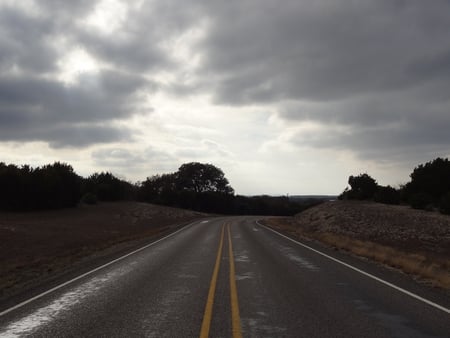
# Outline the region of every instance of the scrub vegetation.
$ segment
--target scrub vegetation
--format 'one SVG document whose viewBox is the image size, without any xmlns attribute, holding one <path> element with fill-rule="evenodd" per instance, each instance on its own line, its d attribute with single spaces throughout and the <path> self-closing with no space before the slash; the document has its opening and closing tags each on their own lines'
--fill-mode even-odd
<svg viewBox="0 0 450 338">
<path fill-rule="evenodd" d="M 417 166 L 410 175 L 410 181 L 397 189 L 390 186 L 381 186 L 370 176 L 366 173 L 355 176 L 350 176 L 348 180 L 350 188 L 346 188 L 344 192 L 338 198 L 342 200 L 372 200 L 380 203 L 397 205 L 400 204 L 409 204 L 413 209 L 432 210 L 438 210 L 444 214 L 450 214 L 450 161 L 446 158 L 437 158 L 434 160 Z"/>
</svg>

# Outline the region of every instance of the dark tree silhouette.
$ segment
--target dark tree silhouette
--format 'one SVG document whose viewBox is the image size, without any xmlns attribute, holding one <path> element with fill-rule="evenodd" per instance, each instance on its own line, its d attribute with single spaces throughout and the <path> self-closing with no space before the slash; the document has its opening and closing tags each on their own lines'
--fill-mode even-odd
<svg viewBox="0 0 450 338">
<path fill-rule="evenodd" d="M 428 195 L 432 198 L 433 202 L 437 204 L 444 195 L 448 192 L 450 192 L 450 162 L 448 159 L 436 158 L 435 160 L 422 164 L 415 168 L 411 174 L 410 173 L 411 181 L 405 185 L 405 191 L 407 198 L 411 198 L 414 195 L 419 193 Z"/>
<path fill-rule="evenodd" d="M 360 200 L 373 199 L 374 196 L 378 188 L 378 185 L 375 179 L 374 179 L 366 173 L 355 176 L 350 176 L 348 180 L 348 184 L 350 185 L 351 189 L 347 189 L 340 195 L 339 199 L 353 199 Z"/>
<path fill-rule="evenodd" d="M 58 162 L 33 169 L 27 165 L 21 167 L 0 163 L 0 209 L 17 211 L 26 210 L 59 208 L 76 206 L 79 201 L 86 204 L 95 204 L 97 200 L 106 201 L 112 201 L 138 198 L 143 201 L 185 208 L 201 211 L 225 214 L 291 215 L 299 212 L 320 201 L 309 201 L 301 202 L 293 201 L 286 197 L 258 196 L 253 197 L 235 196 L 234 192 L 222 170 L 212 165 L 193 162 L 182 165 L 176 173 L 157 175 L 148 178 L 137 187 L 130 183 L 120 179 L 108 172 L 95 173 L 87 178 L 83 179 L 75 173 L 70 165 Z"/>
<path fill-rule="evenodd" d="M 99 173 L 95 173 L 90 176 L 84 180 L 84 185 L 83 190 L 85 194 L 92 194 L 96 196 L 99 200 L 104 201 L 114 201 L 131 199 L 135 199 L 135 187 L 130 183 L 120 179 L 116 177 L 112 174 L 108 172 L 103 172 Z"/>
<path fill-rule="evenodd" d="M 399 191 L 392 187 L 388 185 L 389 186 L 378 186 L 377 190 L 374 196 L 374 201 L 377 202 L 387 204 L 392 204 L 396 205 L 400 203 L 400 195 Z"/>
<path fill-rule="evenodd" d="M 197 193 L 213 192 L 216 193 L 233 194 L 234 192 L 233 188 L 231 187 L 222 170 L 211 164 L 204 164 L 196 162 L 190 162 L 192 163 L 183 164 L 178 170 L 176 174 L 176 184 L 178 190 L 182 190 L 191 191 Z"/>
<path fill-rule="evenodd" d="M 211 164 L 204 164 L 196 162 L 181 165 L 177 172 L 169 174 L 157 175 L 147 178 L 140 186 L 138 195 L 140 200 L 155 203 L 210 212 L 225 212 L 231 208 L 232 198 L 234 191 L 225 176 L 222 170 Z"/>
<path fill-rule="evenodd" d="M 441 213 L 445 214 L 450 215 L 450 192 L 441 197 L 439 209 Z"/>
<path fill-rule="evenodd" d="M 322 201 L 310 201 L 300 202 L 292 201 L 287 197 L 255 196 L 257 197 L 235 196 L 233 188 L 231 187 L 222 170 L 211 164 L 205 164 L 193 162 L 182 165 L 175 173 L 153 176 L 146 179 L 140 186 L 138 195 L 140 200 L 148 202 L 173 206 L 201 211 L 225 214 L 285 215 L 292 215 Z"/>
<path fill-rule="evenodd" d="M 160 204 L 165 204 L 172 205 L 176 204 L 177 195 L 176 184 L 176 174 L 163 174 L 161 175 L 156 175 L 149 177 L 143 182 L 141 184 L 139 189 L 138 196 L 140 200 Z"/>
<path fill-rule="evenodd" d="M 65 163 L 55 162 L 54 164 L 48 165 L 34 169 L 27 165 L 20 168 L 14 165 L 7 165 L 0 162 L 0 208 L 8 210 L 27 210 L 57 208 L 70 207 L 75 206 L 79 201 L 81 190 L 81 177 L 76 174 L 71 166 Z"/>
</svg>

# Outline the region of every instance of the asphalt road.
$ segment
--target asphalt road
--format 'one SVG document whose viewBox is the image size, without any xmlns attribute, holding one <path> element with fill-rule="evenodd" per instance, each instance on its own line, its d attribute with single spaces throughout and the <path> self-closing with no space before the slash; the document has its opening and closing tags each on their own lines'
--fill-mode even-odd
<svg viewBox="0 0 450 338">
<path fill-rule="evenodd" d="M 225 337 L 450 337 L 449 295 L 421 286 L 399 273 L 307 243 L 312 249 L 298 244 L 256 223 L 255 217 L 232 217 L 196 222 L 167 237 L 91 273 L 83 276 L 22 305 L 12 308 L 0 310 L 0 337 Z"/>
</svg>

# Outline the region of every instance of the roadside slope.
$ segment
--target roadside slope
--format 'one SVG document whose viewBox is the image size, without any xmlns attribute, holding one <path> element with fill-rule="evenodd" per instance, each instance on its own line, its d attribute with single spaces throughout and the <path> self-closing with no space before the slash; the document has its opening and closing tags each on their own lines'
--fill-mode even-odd
<svg viewBox="0 0 450 338">
<path fill-rule="evenodd" d="M 353 201 L 335 201 L 325 203 L 307 210 L 292 218 L 276 219 L 270 219 L 269 225 L 296 237 L 317 240 L 325 244 L 402 270 L 429 283 L 450 290 L 450 217 L 436 213 L 416 210 L 403 206 L 392 206 L 369 202 Z"/>
<path fill-rule="evenodd" d="M 41 281 L 52 277 L 93 256 L 110 255 L 118 250 L 122 250 L 136 241 L 164 234 L 178 225 L 207 216 L 205 214 L 186 210 L 135 202 L 114 202 L 68 209 L 22 213 L 0 213 L 0 237 L 2 241 L 0 248 L 0 256 L 2 260 L 0 267 L 0 299 L 4 298 L 36 284 Z"/>
</svg>

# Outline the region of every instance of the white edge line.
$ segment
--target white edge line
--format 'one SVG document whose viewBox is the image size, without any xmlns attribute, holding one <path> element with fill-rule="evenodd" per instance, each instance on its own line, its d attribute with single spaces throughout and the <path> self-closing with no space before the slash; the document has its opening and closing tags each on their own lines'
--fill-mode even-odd
<svg viewBox="0 0 450 338">
<path fill-rule="evenodd" d="M 364 275 L 381 283 L 390 287 L 422 302 L 434 307 L 446 313 L 450 313 L 450 309 L 433 302 L 404 289 L 382 279 L 366 272 L 333 257 L 313 248 L 306 245 L 293 239 L 278 232 L 262 224 L 257 220 L 256 223 L 260 226 L 284 238 L 310 250 L 314 252 L 338 263 Z"/>
<path fill-rule="evenodd" d="M 199 221 L 195 221 L 168 235 L 144 246 L 129 253 L 124 255 L 94 269 L 80 275 L 70 280 L 56 286 L 46 291 L 35 296 L 1 312 L 0 313 L 0 317 L 12 311 L 22 307 L 27 304 L 32 302 L 65 286 L 72 283 L 93 273 L 117 262 L 136 253 L 141 251 L 162 241 L 186 229 Z"/>
</svg>

